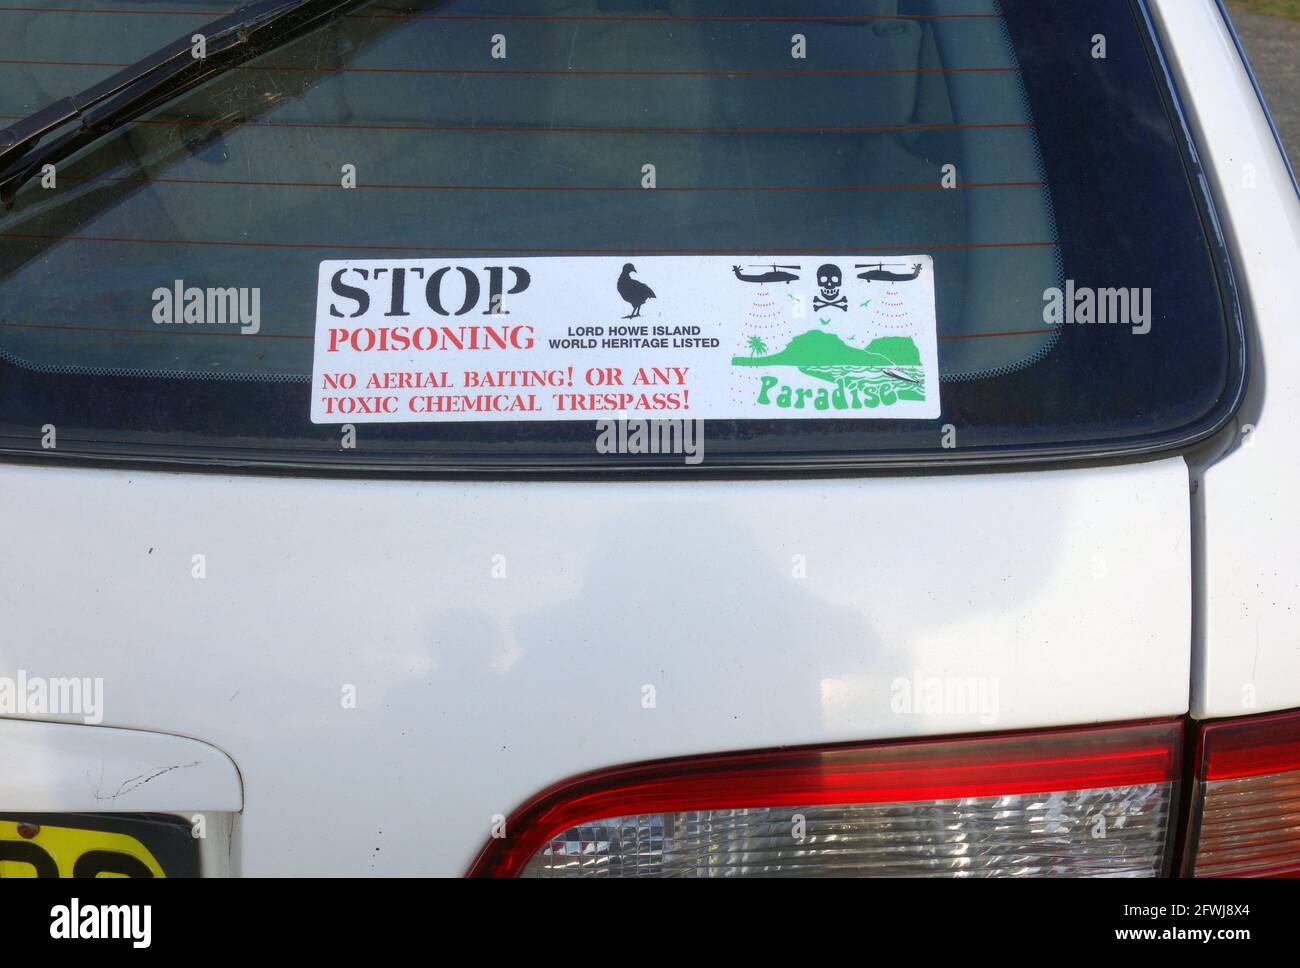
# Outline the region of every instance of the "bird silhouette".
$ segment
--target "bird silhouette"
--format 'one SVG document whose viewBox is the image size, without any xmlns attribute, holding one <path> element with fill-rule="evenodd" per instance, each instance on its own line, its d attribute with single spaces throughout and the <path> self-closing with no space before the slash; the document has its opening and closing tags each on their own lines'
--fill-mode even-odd
<svg viewBox="0 0 1300 968">
<path fill-rule="evenodd" d="M 621 318 L 627 319 L 639 317 L 642 305 L 648 300 L 657 296 L 650 287 L 636 279 L 631 278 L 631 273 L 638 271 L 633 264 L 628 263 L 623 266 L 622 272 L 617 284 L 617 290 L 622 299 L 634 308 L 629 315 Z"/>
</svg>

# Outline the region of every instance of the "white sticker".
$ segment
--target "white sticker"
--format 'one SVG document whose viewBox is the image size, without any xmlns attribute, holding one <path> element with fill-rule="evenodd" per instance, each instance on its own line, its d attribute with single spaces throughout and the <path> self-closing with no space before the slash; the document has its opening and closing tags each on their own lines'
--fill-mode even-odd
<svg viewBox="0 0 1300 968">
<path fill-rule="evenodd" d="M 808 256 L 567 257 L 476 260 L 322 261 L 319 271 L 311 411 L 313 423 L 588 420 L 611 416 L 713 419 L 933 419 L 940 415 L 933 267 L 930 256 L 902 255 L 873 259 Z"/>
</svg>

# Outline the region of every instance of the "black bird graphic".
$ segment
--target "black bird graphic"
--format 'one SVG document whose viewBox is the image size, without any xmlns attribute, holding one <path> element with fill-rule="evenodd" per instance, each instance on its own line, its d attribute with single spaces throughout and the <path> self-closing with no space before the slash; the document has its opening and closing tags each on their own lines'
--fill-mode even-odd
<svg viewBox="0 0 1300 968">
<path fill-rule="evenodd" d="M 629 315 L 621 318 L 627 319 L 639 317 L 642 305 L 648 300 L 657 297 L 651 288 L 638 280 L 632 279 L 630 274 L 637 271 L 633 264 L 628 263 L 623 266 L 622 273 L 617 284 L 617 290 L 622 299 L 632 306 L 633 310 Z"/>
</svg>

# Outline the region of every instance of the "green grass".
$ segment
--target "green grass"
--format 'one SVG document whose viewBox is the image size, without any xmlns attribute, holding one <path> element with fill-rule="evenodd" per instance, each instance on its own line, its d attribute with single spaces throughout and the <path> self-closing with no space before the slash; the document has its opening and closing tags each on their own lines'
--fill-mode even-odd
<svg viewBox="0 0 1300 968">
<path fill-rule="evenodd" d="M 1300 20 L 1300 0 L 1229 0 L 1229 5 L 1233 7 L 1241 7 L 1255 13 L 1268 15 L 1296 20 Z"/>
</svg>

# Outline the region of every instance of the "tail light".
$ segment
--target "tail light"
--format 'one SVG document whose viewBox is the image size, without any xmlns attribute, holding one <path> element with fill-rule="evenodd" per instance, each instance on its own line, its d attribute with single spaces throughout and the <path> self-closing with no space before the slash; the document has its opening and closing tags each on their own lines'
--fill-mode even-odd
<svg viewBox="0 0 1300 968">
<path fill-rule="evenodd" d="M 1197 876 L 1239 876 L 1300 875 L 1300 711 L 1213 722 L 1202 727 L 1197 750 L 1197 777 L 1191 810 L 1184 872 Z"/>
<path fill-rule="evenodd" d="M 701 757 L 618 768 L 577 777 L 542 792 L 509 817 L 502 836 L 490 840 L 471 869 L 471 875 L 539 877 L 861 875 L 922 876 L 1157 876 L 1167 871 L 1183 733 L 1181 721 L 1172 720 L 1106 727 Z"/>
</svg>

